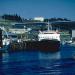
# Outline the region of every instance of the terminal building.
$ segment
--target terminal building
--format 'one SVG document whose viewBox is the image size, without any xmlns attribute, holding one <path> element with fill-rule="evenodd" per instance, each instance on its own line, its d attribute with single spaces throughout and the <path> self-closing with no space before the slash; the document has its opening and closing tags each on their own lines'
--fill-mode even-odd
<svg viewBox="0 0 75 75">
<path fill-rule="evenodd" d="M 75 30 L 72 30 L 72 41 L 75 42 Z"/>
</svg>

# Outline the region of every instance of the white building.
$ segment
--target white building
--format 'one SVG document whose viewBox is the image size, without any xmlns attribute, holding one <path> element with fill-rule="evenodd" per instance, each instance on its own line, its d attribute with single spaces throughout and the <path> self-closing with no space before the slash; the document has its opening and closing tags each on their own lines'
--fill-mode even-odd
<svg viewBox="0 0 75 75">
<path fill-rule="evenodd" d="M 13 27 L 9 28 L 9 32 L 17 34 L 23 34 L 28 31 L 24 28 L 26 27 L 22 25 L 13 25 L 11 26 Z"/>
<path fill-rule="evenodd" d="M 72 30 L 72 42 L 75 42 L 75 30 Z"/>
<path fill-rule="evenodd" d="M 16 28 L 12 29 L 14 28 L 10 28 L 9 31 L 16 34 L 22 34 L 26 32 L 28 32 L 24 29 L 20 29 Z"/>
<path fill-rule="evenodd" d="M 40 21 L 44 21 L 44 18 L 42 17 L 35 17 L 34 20 Z"/>
<path fill-rule="evenodd" d="M 75 30 L 72 30 L 72 38 L 75 38 Z"/>
</svg>

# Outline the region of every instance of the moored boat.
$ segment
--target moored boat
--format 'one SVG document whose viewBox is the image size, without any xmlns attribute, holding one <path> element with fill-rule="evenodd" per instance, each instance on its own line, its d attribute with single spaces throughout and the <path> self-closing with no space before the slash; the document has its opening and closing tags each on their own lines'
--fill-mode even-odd
<svg viewBox="0 0 75 75">
<path fill-rule="evenodd" d="M 59 51 L 60 45 L 60 33 L 56 30 L 57 31 L 49 30 L 49 23 L 48 25 L 48 30 L 46 31 L 39 31 L 38 38 L 38 40 L 36 41 L 27 41 L 23 42 L 25 43 L 25 46 L 26 50 L 34 50 L 47 51 L 54 52 Z"/>
<path fill-rule="evenodd" d="M 26 50 L 35 50 L 46 51 L 55 52 L 59 50 L 60 46 L 60 34 L 54 31 L 45 31 L 47 32 L 42 32 L 38 34 L 38 41 L 27 41 L 23 42 L 25 43 L 25 46 Z"/>
</svg>

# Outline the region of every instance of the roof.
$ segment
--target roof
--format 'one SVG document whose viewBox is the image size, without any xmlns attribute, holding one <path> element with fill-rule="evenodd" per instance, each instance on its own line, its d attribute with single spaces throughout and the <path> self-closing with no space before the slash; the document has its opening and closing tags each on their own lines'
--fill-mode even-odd
<svg viewBox="0 0 75 75">
<path fill-rule="evenodd" d="M 4 33 L 3 31 L 3 35 L 6 35 L 8 34 L 9 36 L 12 35 L 10 36 L 15 35 L 16 35 L 16 34 L 9 32 L 8 31 L 7 34 L 6 33 L 5 31 Z"/>
</svg>

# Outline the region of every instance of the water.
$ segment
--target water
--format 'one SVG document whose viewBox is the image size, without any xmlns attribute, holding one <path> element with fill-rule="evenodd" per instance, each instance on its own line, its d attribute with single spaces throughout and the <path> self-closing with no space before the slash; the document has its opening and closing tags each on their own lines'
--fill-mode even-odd
<svg viewBox="0 0 75 75">
<path fill-rule="evenodd" d="M 4 53 L 2 56 L 2 60 L 0 57 L 0 75 L 75 75 L 75 61 L 74 57 L 75 53 L 75 48 L 68 45 L 63 45 L 62 47 L 61 45 L 60 51 L 55 53 L 51 53 L 37 52 L 39 51 L 35 52 L 20 52 L 8 53 Z"/>
</svg>

